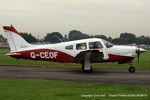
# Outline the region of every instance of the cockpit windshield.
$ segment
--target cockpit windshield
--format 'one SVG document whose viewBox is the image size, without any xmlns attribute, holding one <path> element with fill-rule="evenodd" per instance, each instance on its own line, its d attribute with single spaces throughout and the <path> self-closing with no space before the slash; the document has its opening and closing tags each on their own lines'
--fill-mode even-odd
<svg viewBox="0 0 150 100">
<path fill-rule="evenodd" d="M 115 45 L 107 41 L 102 39 L 102 40 L 106 46 L 108 48 L 113 47 L 111 46 Z"/>
</svg>

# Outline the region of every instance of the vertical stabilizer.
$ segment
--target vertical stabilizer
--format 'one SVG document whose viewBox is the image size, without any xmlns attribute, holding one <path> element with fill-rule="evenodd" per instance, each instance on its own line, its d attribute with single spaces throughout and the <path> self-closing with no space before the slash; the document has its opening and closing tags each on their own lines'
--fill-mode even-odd
<svg viewBox="0 0 150 100">
<path fill-rule="evenodd" d="M 7 41 L 11 50 L 11 52 L 14 52 L 23 50 L 30 47 L 31 46 L 28 42 L 27 44 L 27 41 L 23 40 L 25 39 L 19 34 L 21 33 L 17 33 L 19 32 L 11 25 L 12 26 L 3 26 L 5 33 L 6 33 Z"/>
</svg>

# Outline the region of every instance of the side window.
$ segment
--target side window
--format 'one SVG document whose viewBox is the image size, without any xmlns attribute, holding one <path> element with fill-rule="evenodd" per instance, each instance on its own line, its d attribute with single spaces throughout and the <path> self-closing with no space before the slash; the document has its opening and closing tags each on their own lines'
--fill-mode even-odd
<svg viewBox="0 0 150 100">
<path fill-rule="evenodd" d="M 79 50 L 83 50 L 87 49 L 86 43 L 78 43 L 80 44 L 76 44 L 76 49 Z"/>
<path fill-rule="evenodd" d="M 73 45 L 68 45 L 70 46 L 66 46 L 65 49 L 69 50 L 73 50 Z"/>
<path fill-rule="evenodd" d="M 96 42 L 89 42 L 89 49 L 98 49 L 103 48 L 102 44 L 98 41 Z"/>
</svg>

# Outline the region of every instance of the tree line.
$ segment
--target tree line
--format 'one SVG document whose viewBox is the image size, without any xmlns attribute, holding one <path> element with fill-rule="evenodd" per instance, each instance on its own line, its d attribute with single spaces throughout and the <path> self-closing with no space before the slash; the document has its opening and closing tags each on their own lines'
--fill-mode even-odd
<svg viewBox="0 0 150 100">
<path fill-rule="evenodd" d="M 90 35 L 80 32 L 82 31 L 73 30 L 71 31 L 70 31 L 68 35 L 64 35 L 64 36 L 59 32 L 55 32 L 47 33 L 45 37 L 44 35 L 44 38 L 39 40 L 30 33 L 31 34 L 24 32 L 20 32 L 20 33 L 25 40 L 30 43 L 35 43 L 39 42 L 46 43 L 59 43 L 63 41 L 63 42 L 68 41 L 78 40 L 82 39 L 91 38 L 100 38 L 108 41 L 114 44 L 122 45 L 127 44 L 135 43 L 135 44 L 139 43 L 137 42 L 140 41 L 140 44 L 150 45 L 150 37 L 148 36 L 140 35 L 142 36 L 138 37 L 135 34 L 131 33 L 121 33 L 119 37 L 117 38 L 108 37 L 104 35 Z M 1 34 L 0 36 L 4 38 Z"/>
</svg>

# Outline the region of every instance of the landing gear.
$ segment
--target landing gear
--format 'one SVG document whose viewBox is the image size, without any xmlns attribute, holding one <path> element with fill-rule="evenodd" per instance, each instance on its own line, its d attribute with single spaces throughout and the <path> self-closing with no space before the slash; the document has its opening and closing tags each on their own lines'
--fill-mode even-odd
<svg viewBox="0 0 150 100">
<path fill-rule="evenodd" d="M 129 70 L 130 73 L 134 73 L 135 72 L 135 68 L 133 64 L 131 64 L 131 65 L 128 70 Z"/>
<path fill-rule="evenodd" d="M 82 70 L 87 73 L 91 73 L 93 70 L 93 69 L 90 65 L 90 58 L 91 54 L 92 53 L 88 52 L 85 54 L 85 58 L 83 62 L 82 63 Z"/>
<path fill-rule="evenodd" d="M 92 66 L 90 66 L 90 64 L 84 62 L 82 65 L 82 70 L 87 73 L 91 73 L 93 70 Z"/>
<path fill-rule="evenodd" d="M 82 70 L 87 73 L 89 73 L 93 72 L 93 69 L 91 65 L 90 68 L 91 69 L 86 69 L 84 66 L 84 64 L 82 64 Z"/>
</svg>

